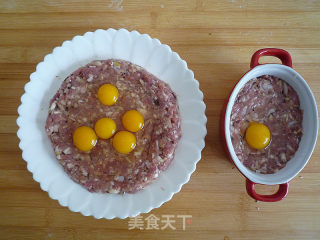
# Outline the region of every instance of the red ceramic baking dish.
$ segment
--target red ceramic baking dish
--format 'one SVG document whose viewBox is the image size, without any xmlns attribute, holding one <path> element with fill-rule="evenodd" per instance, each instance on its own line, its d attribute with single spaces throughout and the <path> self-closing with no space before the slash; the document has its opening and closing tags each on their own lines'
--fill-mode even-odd
<svg viewBox="0 0 320 240">
<path fill-rule="evenodd" d="M 306 165 L 314 149 L 316 142 L 318 130 L 318 113 L 315 99 L 311 90 L 303 77 L 292 68 L 292 62 L 290 54 L 285 50 L 273 48 L 268 48 L 259 50 L 253 54 L 250 65 L 251 69 L 238 81 L 227 100 L 221 116 L 221 135 L 227 152 L 231 160 L 246 179 L 246 189 L 248 194 L 253 198 L 259 201 L 270 202 L 280 201 L 288 194 L 289 181 L 295 177 Z M 270 174 L 262 174 L 251 170 L 245 167 L 240 161 L 235 153 L 230 134 L 230 119 L 231 113 L 236 97 L 244 85 L 250 80 L 263 75 L 270 75 L 275 76 L 284 80 L 297 92 L 300 102 L 300 107 L 303 112 L 303 119 L 302 124 L 303 134 L 297 151 L 292 159 L 287 162 L 286 166 L 277 172 Z M 272 185 L 279 185 L 278 191 L 271 195 L 261 195 L 255 192 L 255 184 Z M 259 58 L 263 56 L 273 56 L 279 58 L 283 64 L 259 64 Z"/>
</svg>

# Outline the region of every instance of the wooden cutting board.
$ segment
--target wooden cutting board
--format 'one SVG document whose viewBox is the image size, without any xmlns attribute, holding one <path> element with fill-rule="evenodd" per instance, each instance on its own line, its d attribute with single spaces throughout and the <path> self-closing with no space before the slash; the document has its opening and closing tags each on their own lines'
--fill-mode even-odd
<svg viewBox="0 0 320 240">
<path fill-rule="evenodd" d="M 292 55 L 294 68 L 305 78 L 315 95 L 318 105 L 320 101 L 320 2 L 316 0 L 302 1 L 287 1 L 271 0 L 267 1 L 231 0 L 220 1 L 198 0 L 173 1 L 155 0 L 146 1 L 108 0 L 89 1 L 89 0 L 56 1 L 2 0 L 0 4 L 0 239 L 220 239 L 224 240 L 247 239 L 320 239 L 320 148 L 318 144 L 310 161 L 304 170 L 291 182 L 288 196 L 285 200 L 275 203 L 256 202 L 245 193 L 245 179 L 228 160 L 223 150 L 219 134 L 219 116 L 224 100 L 236 82 L 249 68 L 250 57 L 258 48 L 273 47 L 286 49 Z M 56 46 L 76 35 L 100 28 L 106 29 L 111 27 L 135 30 L 149 34 L 167 44 L 183 58 L 194 72 L 204 94 L 207 107 L 206 113 L 208 118 L 206 144 L 202 158 L 190 180 L 172 200 L 147 214 L 142 214 L 140 218 L 143 230 L 135 229 L 129 230 L 133 225 L 133 219 L 97 220 L 91 217 L 85 217 L 60 206 L 57 201 L 50 199 L 47 193 L 43 192 L 27 170 L 18 147 L 17 128 L 15 121 L 24 85 L 29 81 L 29 76 L 35 69 L 36 64 Z M 258 186 L 258 192 L 263 193 L 275 192 L 275 187 Z M 265 57 L 263 62 L 279 62 L 275 58 Z M 171 215 L 171 226 L 166 226 L 167 215 Z M 157 220 L 157 225 L 150 225 L 152 218 Z M 183 230 L 183 216 L 187 216 Z M 151 226 L 161 228 L 150 230 Z"/>
</svg>

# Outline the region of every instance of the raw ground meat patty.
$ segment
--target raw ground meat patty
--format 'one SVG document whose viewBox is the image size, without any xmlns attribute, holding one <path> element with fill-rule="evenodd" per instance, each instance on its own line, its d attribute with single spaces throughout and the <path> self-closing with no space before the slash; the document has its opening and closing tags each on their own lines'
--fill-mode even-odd
<svg viewBox="0 0 320 240">
<path fill-rule="evenodd" d="M 230 127 L 231 137 L 235 152 L 240 161 L 248 168 L 259 173 L 266 174 L 275 173 L 285 166 L 288 161 L 293 157 L 298 148 L 302 135 L 302 122 L 303 114 L 300 108 L 300 104 L 298 96 L 294 89 L 284 81 L 274 76 L 265 75 L 260 77 L 253 79 L 246 83 L 237 96 L 231 114 L 231 123 Z M 254 122 L 264 123 L 269 129 L 271 133 L 271 143 L 264 149 L 260 150 L 252 149 L 245 140 L 245 132 L 250 122 Z"/>
<path fill-rule="evenodd" d="M 64 80 L 60 88 L 51 101 L 46 126 L 46 131 L 52 143 L 57 159 L 71 178 L 91 192 L 128 193 L 133 193 L 143 188 L 159 176 L 159 173 L 167 168 L 174 157 L 174 152 L 181 135 L 179 109 L 176 96 L 167 83 L 160 80 L 142 68 L 129 62 L 111 59 L 102 61 L 94 61 L 76 71 Z M 95 147 L 88 152 L 82 152 L 73 145 L 72 135 L 76 128 L 84 125 L 93 128 L 97 120 L 104 117 L 109 117 L 116 122 L 117 130 L 124 130 L 121 122 L 121 118 L 125 112 L 132 109 L 138 110 L 143 116 L 145 121 L 143 129 L 135 134 L 137 141 L 135 149 L 129 154 L 118 153 L 112 146 L 112 138 L 105 140 L 99 139 Z M 117 87 L 119 94 L 118 102 L 111 106 L 105 106 L 97 99 L 97 93 L 100 86 L 109 83 Z"/>
</svg>

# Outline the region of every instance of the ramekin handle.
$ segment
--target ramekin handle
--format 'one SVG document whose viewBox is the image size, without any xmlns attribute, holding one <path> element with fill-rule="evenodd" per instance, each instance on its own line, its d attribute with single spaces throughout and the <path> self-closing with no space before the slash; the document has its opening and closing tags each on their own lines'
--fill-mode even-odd
<svg viewBox="0 0 320 240">
<path fill-rule="evenodd" d="M 251 60 L 250 67 L 253 68 L 259 65 L 260 65 L 259 62 L 260 57 L 265 56 L 273 56 L 278 58 L 281 60 L 282 64 L 287 66 L 292 67 L 292 60 L 290 54 L 286 51 L 282 49 L 272 48 L 265 48 L 257 51 L 253 54 Z"/>
<path fill-rule="evenodd" d="M 259 195 L 259 194 L 255 192 L 255 184 L 257 184 L 253 182 L 248 179 L 246 181 L 246 189 L 248 194 L 254 199 L 258 201 L 267 202 L 276 202 L 282 200 L 287 195 L 289 186 L 289 183 L 280 184 L 277 192 L 271 195 Z"/>
</svg>

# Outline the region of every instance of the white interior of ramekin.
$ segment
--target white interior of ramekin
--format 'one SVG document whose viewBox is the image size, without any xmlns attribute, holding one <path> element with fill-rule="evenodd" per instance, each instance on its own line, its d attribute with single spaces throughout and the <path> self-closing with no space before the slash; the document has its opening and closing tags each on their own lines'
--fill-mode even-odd
<svg viewBox="0 0 320 240">
<path fill-rule="evenodd" d="M 235 87 L 231 95 L 226 109 L 225 122 L 225 133 L 227 145 L 232 158 L 237 167 L 247 178 L 256 183 L 272 185 L 284 183 L 288 182 L 298 174 L 304 167 L 307 163 L 314 149 L 316 142 L 318 130 L 318 115 L 315 98 L 305 80 L 293 69 L 284 65 L 276 64 L 263 64 L 265 65 L 260 65 L 254 68 L 243 76 Z M 240 161 L 236 155 L 231 141 L 230 132 L 230 117 L 233 105 L 237 95 L 242 88 L 249 80 L 266 74 L 276 76 L 284 80 L 292 86 L 298 94 L 300 101 L 300 106 L 303 111 L 303 135 L 297 151 L 295 155 L 287 164 L 283 169 L 273 174 L 263 174 L 257 173 L 245 167 Z"/>
</svg>

